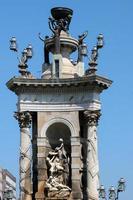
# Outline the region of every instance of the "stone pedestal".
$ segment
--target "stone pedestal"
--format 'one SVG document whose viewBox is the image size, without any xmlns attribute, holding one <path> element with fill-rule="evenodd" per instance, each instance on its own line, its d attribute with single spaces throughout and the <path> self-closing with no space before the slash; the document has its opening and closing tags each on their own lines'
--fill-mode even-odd
<svg viewBox="0 0 133 200">
<path fill-rule="evenodd" d="M 70 195 L 70 192 L 71 191 L 62 189 L 58 191 L 52 190 L 54 191 L 50 190 L 52 191 L 48 191 L 44 194 L 46 194 L 46 198 L 51 199 L 69 199 Z"/>
<path fill-rule="evenodd" d="M 37 193 L 35 197 L 36 200 L 44 200 L 45 199 L 44 192 L 42 193 Z"/>
</svg>

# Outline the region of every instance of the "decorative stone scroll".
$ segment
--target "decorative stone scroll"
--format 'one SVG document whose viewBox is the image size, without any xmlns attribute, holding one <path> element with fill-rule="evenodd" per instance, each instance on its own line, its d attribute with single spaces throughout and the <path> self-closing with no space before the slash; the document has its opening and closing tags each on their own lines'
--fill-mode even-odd
<svg viewBox="0 0 133 200">
<path fill-rule="evenodd" d="M 46 195 L 49 198 L 66 198 L 70 196 L 71 190 L 68 185 L 69 173 L 69 160 L 66 154 L 66 152 L 64 148 L 63 139 L 60 139 L 60 146 L 55 148 L 55 150 L 54 151 L 50 151 L 46 159 L 48 175 L 48 179 L 46 183 L 46 189 L 45 187 Z"/>
<path fill-rule="evenodd" d="M 23 112 L 15 112 L 15 116 L 14 114 L 15 119 L 17 119 L 19 124 L 20 130 L 20 166 L 20 198 L 21 200 L 32 199 L 31 194 L 31 141 L 30 130 L 32 118 L 30 113 L 27 111 Z"/>
<path fill-rule="evenodd" d="M 86 111 L 84 112 L 87 128 L 87 190 L 89 198 L 90 199 L 91 199 L 90 196 L 91 196 L 96 199 L 98 199 L 98 193 L 97 189 L 99 188 L 99 167 L 97 142 L 97 129 L 98 121 L 101 115 L 99 110 L 97 111 Z"/>
</svg>

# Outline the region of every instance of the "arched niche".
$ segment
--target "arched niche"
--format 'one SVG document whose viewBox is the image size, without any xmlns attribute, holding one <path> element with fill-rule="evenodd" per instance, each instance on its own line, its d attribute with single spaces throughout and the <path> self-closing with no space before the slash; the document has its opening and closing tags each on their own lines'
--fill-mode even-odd
<svg viewBox="0 0 133 200">
<path fill-rule="evenodd" d="M 65 124 L 61 122 L 56 122 L 52 124 L 47 128 L 46 132 L 46 136 L 48 140 L 49 144 L 52 149 L 55 149 L 60 143 L 59 139 L 61 138 L 63 139 L 64 147 L 65 150 L 68 155 L 72 154 L 71 153 L 71 139 L 70 141 L 71 136 L 71 132 L 69 127 Z"/>
<path fill-rule="evenodd" d="M 71 132 L 69 127 L 65 124 L 60 122 L 56 122 L 56 123 L 51 124 L 46 131 L 46 136 L 49 143 L 51 149 L 55 149 L 61 145 L 60 139 L 63 139 L 63 149 L 61 149 L 61 155 L 62 153 L 65 157 L 65 163 L 64 168 L 65 172 L 63 176 L 65 181 L 65 185 L 67 185 L 71 186 Z"/>
</svg>

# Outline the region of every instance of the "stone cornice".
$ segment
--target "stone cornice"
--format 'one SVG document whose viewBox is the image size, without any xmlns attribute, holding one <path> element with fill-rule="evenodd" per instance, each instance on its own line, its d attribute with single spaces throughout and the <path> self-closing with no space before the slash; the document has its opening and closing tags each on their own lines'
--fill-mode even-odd
<svg viewBox="0 0 133 200">
<path fill-rule="evenodd" d="M 17 91 L 21 88 L 30 89 L 49 88 L 59 88 L 82 87 L 86 87 L 94 90 L 95 89 L 97 88 L 101 93 L 103 91 L 101 90 L 107 89 L 112 83 L 112 81 L 106 78 L 96 75 L 92 75 L 90 76 L 86 76 L 78 78 L 60 79 L 30 79 L 26 78 L 14 77 L 8 81 L 6 85 L 7 85 L 8 89 L 9 89 L 17 94 L 20 93 Z"/>
</svg>

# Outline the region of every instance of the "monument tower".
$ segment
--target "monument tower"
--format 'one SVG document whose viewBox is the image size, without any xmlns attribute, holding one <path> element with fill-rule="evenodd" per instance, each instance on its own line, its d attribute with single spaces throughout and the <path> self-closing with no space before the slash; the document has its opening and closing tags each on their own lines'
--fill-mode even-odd
<svg viewBox="0 0 133 200">
<path fill-rule="evenodd" d="M 24 50 L 18 66 L 19 68 L 20 76 L 14 77 L 7 82 L 7 87 L 18 96 L 17 111 L 14 116 L 18 120 L 20 129 L 20 200 L 40 200 L 49 199 L 71 200 L 75 199 L 80 200 L 98 200 L 99 174 L 98 149 L 97 144 L 97 127 L 101 109 L 100 94 L 113 83 L 108 79 L 100 76 L 96 74 L 97 70 L 97 62 L 99 49 L 103 47 L 103 35 L 99 34 L 96 45 L 92 50 L 89 61 L 89 67 L 85 71 L 84 66 L 84 58 L 87 54 L 87 47 L 84 41 L 87 36 L 87 32 L 85 32 L 76 39 L 72 37 L 69 32 L 69 28 L 73 13 L 72 9 L 61 7 L 51 8 L 51 16 L 48 22 L 52 35 L 44 38 L 38 35 L 44 45 L 44 62 L 42 66 L 42 74 L 40 78 L 34 77 L 28 70 L 27 60 L 32 57 L 32 46 L 30 45 Z M 14 36 L 11 40 L 10 50 L 17 51 L 16 39 Z M 73 61 L 70 57 L 73 52 L 78 52 L 77 60 Z"/>
</svg>

